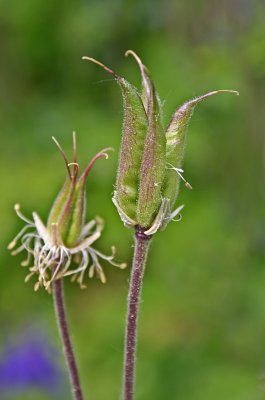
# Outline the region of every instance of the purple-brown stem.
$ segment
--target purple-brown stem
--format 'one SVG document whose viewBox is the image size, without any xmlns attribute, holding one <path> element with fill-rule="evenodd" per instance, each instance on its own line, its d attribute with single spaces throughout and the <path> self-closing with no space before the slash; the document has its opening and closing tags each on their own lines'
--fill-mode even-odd
<svg viewBox="0 0 265 400">
<path fill-rule="evenodd" d="M 145 235 L 142 228 L 138 227 L 137 226 L 135 236 L 135 242 L 134 255 L 131 273 L 128 300 L 128 304 L 126 324 L 125 341 L 124 364 L 124 400 L 133 400 L 134 393 L 135 371 L 137 336 L 137 324 L 141 297 L 142 285 L 146 261 L 150 243 L 151 236 Z"/>
<path fill-rule="evenodd" d="M 53 282 L 53 295 L 56 317 L 64 352 L 68 369 L 70 380 L 73 397 L 74 400 L 83 400 L 79 376 L 72 345 L 70 337 L 65 306 L 64 302 L 63 289 L 63 284 L 62 279 L 58 279 Z"/>
</svg>

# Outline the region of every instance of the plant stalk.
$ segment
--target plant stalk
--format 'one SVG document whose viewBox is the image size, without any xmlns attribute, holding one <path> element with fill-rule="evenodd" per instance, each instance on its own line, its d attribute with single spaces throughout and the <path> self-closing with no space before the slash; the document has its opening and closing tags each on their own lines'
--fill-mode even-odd
<svg viewBox="0 0 265 400">
<path fill-rule="evenodd" d="M 80 382 L 77 366 L 70 337 L 68 324 L 65 305 L 64 301 L 63 288 L 63 284 L 62 279 L 56 279 L 53 283 L 53 296 L 55 312 L 59 331 L 62 343 L 69 375 L 72 392 L 74 400 L 83 400 L 83 397 Z"/>
<path fill-rule="evenodd" d="M 133 400 L 134 395 L 135 373 L 136 352 L 137 340 L 137 326 L 143 279 L 147 257 L 151 239 L 151 236 L 144 235 L 144 229 L 137 227 L 135 234 L 135 241 L 134 254 L 130 280 L 128 299 L 125 339 L 124 364 L 124 386 L 123 388 L 124 400 Z"/>
</svg>

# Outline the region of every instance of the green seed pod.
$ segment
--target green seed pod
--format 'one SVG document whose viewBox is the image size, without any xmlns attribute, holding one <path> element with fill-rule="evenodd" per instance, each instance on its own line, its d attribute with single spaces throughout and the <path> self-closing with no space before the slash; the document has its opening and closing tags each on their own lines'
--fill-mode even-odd
<svg viewBox="0 0 265 400">
<path fill-rule="evenodd" d="M 148 124 L 142 158 L 141 167 L 139 172 L 139 191 L 137 207 L 137 224 L 143 227 L 150 227 L 152 224 L 161 206 L 161 190 L 164 180 L 165 168 L 166 140 L 162 120 L 162 114 L 161 105 L 149 72 L 135 53 L 131 50 L 126 52 L 126 55 L 131 54 L 136 60 L 140 69 L 142 80 L 143 91 L 142 96 L 142 100 L 147 114 Z"/>
<path fill-rule="evenodd" d="M 141 163 L 142 155 L 147 127 L 147 120 L 145 111 L 140 97 L 135 88 L 123 79 L 119 79 L 119 83 L 122 90 L 124 109 L 124 113 L 123 132 L 120 155 L 119 166 L 117 174 L 116 187 L 116 192 L 115 196 L 117 201 L 121 208 L 128 217 L 133 220 L 136 220 L 138 189 L 139 183 L 139 170 Z"/>
<path fill-rule="evenodd" d="M 69 196 L 71 188 L 71 181 L 68 175 L 66 179 L 66 180 L 54 203 L 50 212 L 49 215 L 47 223 L 47 228 L 50 234 L 51 234 L 52 230 L 52 225 L 58 221 L 66 201 Z"/>
<path fill-rule="evenodd" d="M 159 229 L 163 229 L 169 221 L 179 214 L 183 206 L 179 207 L 173 211 L 179 188 L 180 179 L 184 180 L 186 187 L 191 189 L 191 185 L 182 176 L 182 165 L 184 153 L 186 130 L 193 111 L 197 103 L 212 95 L 221 92 L 229 92 L 238 94 L 238 92 L 227 90 L 214 91 L 187 102 L 176 110 L 167 129 L 163 128 L 161 104 L 149 72 L 140 59 L 133 51 L 129 50 L 125 53 L 134 57 L 139 67 L 142 80 L 142 94 L 138 93 L 137 89 L 124 79 L 100 62 L 90 57 L 82 57 L 99 65 L 114 77 L 121 89 L 123 98 L 124 112 L 123 135 L 122 139 L 116 185 L 113 201 L 116 206 L 122 220 L 126 226 L 139 226 L 144 229 L 145 234 L 152 235 Z"/>
<path fill-rule="evenodd" d="M 181 169 L 183 162 L 185 145 L 186 133 L 190 119 L 197 104 L 210 96 L 223 92 L 238 94 L 238 92 L 230 90 L 217 90 L 206 94 L 189 101 L 180 106 L 173 115 L 171 120 L 166 130 L 166 153 L 167 169 L 163 191 L 163 197 L 170 199 L 170 204 L 173 208 L 178 194 L 180 181 L 183 178 L 181 174 L 182 170 Z M 192 188 L 190 184 L 184 180 L 186 187 L 190 189 Z"/>
<path fill-rule="evenodd" d="M 57 226 L 60 237 L 60 241 L 67 247 L 74 247 L 79 240 L 83 228 L 86 211 L 85 189 L 86 185 L 86 180 L 88 173 L 96 160 L 102 156 L 107 157 L 105 151 L 110 149 L 104 149 L 92 159 L 79 179 L 78 178 L 78 169 L 79 169 L 76 158 L 76 144 L 75 133 L 73 139 L 74 155 L 72 163 L 69 163 L 65 154 L 62 148 L 55 138 L 53 138 L 59 149 L 64 159 L 67 171 L 67 176 L 65 184 L 59 193 L 53 205 L 48 218 L 47 227 L 48 232 L 51 236 L 54 230 L 54 226 Z M 73 171 L 72 173 L 69 166 L 73 166 Z"/>
<path fill-rule="evenodd" d="M 90 57 L 84 57 L 82 58 L 96 63 L 113 76 L 118 83 L 122 91 L 124 112 L 123 131 L 119 164 L 117 175 L 115 194 L 113 200 L 118 209 L 123 222 L 129 225 L 136 225 L 136 220 L 139 179 L 139 171 L 142 160 L 142 155 L 147 128 L 147 117 L 145 109 L 138 91 L 130 83 L 100 62 Z"/>
<path fill-rule="evenodd" d="M 26 283 L 34 274 L 39 277 L 33 288 L 37 291 L 42 285 L 50 293 L 52 281 L 71 275 L 71 280 L 79 283 L 81 288 L 85 288 L 84 280 L 86 270 L 90 279 L 96 274 L 103 284 L 107 281 L 100 260 L 106 261 L 114 266 L 122 269 L 126 267 L 126 263 L 117 263 L 114 259 L 116 248 L 112 247 L 111 255 L 105 255 L 91 246 L 100 238 L 103 227 L 103 221 L 98 216 L 85 224 L 86 205 L 85 198 L 85 187 L 88 174 L 97 159 L 101 157 L 109 158 L 106 152 L 109 148 L 103 150 L 94 156 L 78 180 L 78 172 L 79 168 L 76 157 L 76 139 L 73 135 L 74 155 L 73 162 L 69 163 L 64 151 L 58 142 L 53 138 L 60 150 L 65 162 L 67 173 L 67 180 L 55 201 L 50 212 L 46 227 L 36 212 L 32 213 L 32 220 L 22 214 L 19 203 L 15 205 L 15 211 L 20 219 L 26 224 L 10 243 L 7 248 L 12 251 L 11 255 L 16 255 L 23 250 L 27 250 L 27 258 L 20 264 L 24 267 L 29 267 L 29 272 L 25 279 Z M 20 244 L 17 248 L 18 241 Z M 33 258 L 33 266 L 31 263 Z"/>
</svg>

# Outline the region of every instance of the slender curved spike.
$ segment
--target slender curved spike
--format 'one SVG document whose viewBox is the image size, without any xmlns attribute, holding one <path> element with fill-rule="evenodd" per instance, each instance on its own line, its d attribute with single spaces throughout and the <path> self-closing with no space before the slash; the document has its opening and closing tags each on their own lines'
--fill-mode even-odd
<svg viewBox="0 0 265 400">
<path fill-rule="evenodd" d="M 69 178 L 72 179 L 71 172 L 69 166 L 69 162 L 67 157 L 62 147 L 55 137 L 53 136 L 52 135 L 52 139 L 55 143 L 60 151 L 61 154 L 65 162 L 66 167 Z"/>
<path fill-rule="evenodd" d="M 118 76 L 115 72 L 105 65 L 99 61 L 91 57 L 85 56 L 84 57 L 83 55 L 82 60 L 85 60 L 90 61 L 100 66 L 106 71 L 116 78 L 117 79 L 122 79 L 122 78 Z"/>
<path fill-rule="evenodd" d="M 109 155 L 108 157 L 107 151 L 114 151 L 114 149 L 112 148 L 106 148 L 102 150 L 94 156 L 87 166 L 85 170 L 81 176 L 79 181 L 85 180 L 87 176 L 97 159 L 102 158 L 100 157 L 105 157 L 105 159 L 108 159 Z"/>
<path fill-rule="evenodd" d="M 76 133 L 77 132 L 73 131 L 73 163 L 76 163 L 77 161 L 77 150 L 76 137 Z"/>
<path fill-rule="evenodd" d="M 68 162 L 68 166 L 73 165 L 74 165 L 74 169 L 73 180 L 76 181 L 78 175 L 79 167 L 78 163 L 77 162 L 77 150 L 76 137 L 76 133 L 74 130 L 73 135 L 73 162 L 69 164 Z"/>
<path fill-rule="evenodd" d="M 141 73 L 142 81 L 145 92 L 145 96 L 147 101 L 147 105 L 146 109 L 147 115 L 150 108 L 150 100 L 152 96 L 152 83 L 150 79 L 149 73 L 147 73 L 147 69 L 146 68 L 139 57 L 135 52 L 131 50 L 127 50 L 125 54 L 126 58 L 127 57 L 130 55 L 132 55 L 136 61 L 139 67 Z"/>
<path fill-rule="evenodd" d="M 213 91 L 201 96 L 194 98 L 196 99 L 191 100 L 184 104 L 191 104 L 195 105 L 199 102 L 202 101 L 207 98 L 213 95 L 220 93 L 230 93 L 234 94 L 238 96 L 239 94 L 239 92 L 234 90 L 224 89 L 220 89 L 222 90 L 217 90 Z"/>
</svg>

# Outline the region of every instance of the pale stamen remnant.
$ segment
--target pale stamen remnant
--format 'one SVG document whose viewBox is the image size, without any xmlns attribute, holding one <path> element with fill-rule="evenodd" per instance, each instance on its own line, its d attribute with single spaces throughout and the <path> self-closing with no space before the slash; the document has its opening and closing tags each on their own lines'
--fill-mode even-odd
<svg viewBox="0 0 265 400">
<path fill-rule="evenodd" d="M 171 169 L 175 171 L 178 175 L 184 182 L 185 183 L 185 187 L 190 190 L 192 190 L 192 187 L 190 183 L 188 182 L 187 181 L 182 174 L 184 173 L 184 170 L 180 168 L 174 167 L 172 164 L 168 163 L 169 167 L 168 169 Z"/>
<path fill-rule="evenodd" d="M 25 279 L 26 283 L 33 275 L 38 275 L 38 280 L 34 287 L 35 291 L 42 287 L 50 292 L 52 281 L 71 275 L 73 281 L 75 280 L 79 283 L 81 288 L 85 287 L 84 280 L 85 272 L 89 271 L 87 276 L 92 277 L 95 273 L 103 284 L 107 281 L 99 260 L 104 260 L 121 269 L 125 268 L 126 264 L 114 262 L 115 249 L 113 247 L 111 256 L 106 256 L 91 246 L 100 238 L 104 225 L 102 219 L 97 217 L 85 224 L 84 217 L 86 213 L 85 186 L 87 176 L 96 161 L 101 157 L 108 158 L 107 152 L 113 148 L 105 148 L 94 156 L 78 180 L 79 166 L 77 162 L 76 141 L 75 133 L 73 133 L 73 161 L 69 162 L 67 156 L 59 142 L 54 137 L 53 139 L 59 149 L 64 160 L 67 173 L 67 179 L 62 189 L 56 199 L 50 213 L 46 227 L 36 212 L 32 213 L 33 220 L 29 219 L 22 214 L 19 203 L 15 205 L 15 212 L 26 224 L 10 243 L 8 247 L 12 255 L 16 255 L 25 250 L 27 251 L 27 258 L 20 264 L 24 267 L 29 267 L 29 273 Z M 71 264 L 76 264 L 74 268 Z"/>
<path fill-rule="evenodd" d="M 19 239 L 21 244 L 16 249 L 12 251 L 12 255 L 16 255 L 24 250 L 27 250 L 27 258 L 20 264 L 24 267 L 29 266 L 32 256 L 34 260 L 34 265 L 29 268 L 29 272 L 24 281 L 28 282 L 33 275 L 38 275 L 38 282 L 34 285 L 34 290 L 38 290 L 42 285 L 47 291 L 51 291 L 51 283 L 55 280 L 71 275 L 73 281 L 77 281 L 82 289 L 86 287 L 83 281 L 85 276 L 85 272 L 88 271 L 88 275 L 91 279 L 95 273 L 102 283 L 106 283 L 106 278 L 101 265 L 99 259 L 105 260 L 114 266 L 124 270 L 126 263 L 118 263 L 114 261 L 115 252 L 115 248 L 112 246 L 112 252 L 110 256 L 104 254 L 95 249 L 91 246 L 101 235 L 103 227 L 102 221 L 98 218 L 89 222 L 84 226 L 80 236 L 81 240 L 75 246 L 70 248 L 63 245 L 54 243 L 54 235 L 49 235 L 47 228 L 44 235 L 40 237 L 39 221 L 41 222 L 40 218 L 35 218 L 35 222 L 31 221 L 22 214 L 18 205 L 16 205 L 15 210 L 17 214 L 22 220 L 28 223 L 11 242 L 7 248 L 12 249 L 17 245 Z M 70 269 L 72 263 L 76 264 L 76 268 Z M 32 233 L 25 233 L 28 229 L 32 229 Z M 40 229 L 43 231 L 44 224 Z"/>
</svg>

